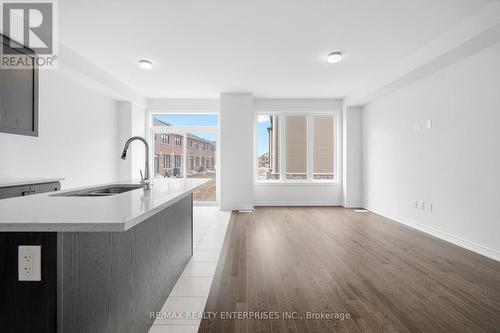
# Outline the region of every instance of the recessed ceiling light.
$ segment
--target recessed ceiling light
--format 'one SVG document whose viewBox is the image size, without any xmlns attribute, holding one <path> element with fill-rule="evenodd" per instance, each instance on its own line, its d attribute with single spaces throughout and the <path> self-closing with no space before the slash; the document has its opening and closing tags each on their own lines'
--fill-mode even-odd
<svg viewBox="0 0 500 333">
<path fill-rule="evenodd" d="M 144 60 L 139 60 L 139 67 L 144 70 L 151 70 L 153 67 L 153 65 L 151 61 L 146 60 L 142 59 Z"/>
<path fill-rule="evenodd" d="M 342 59 L 342 53 L 337 51 L 335 52 L 333 52 L 329 53 L 327 57 L 327 61 L 330 63 L 336 63 L 341 61 Z"/>
</svg>

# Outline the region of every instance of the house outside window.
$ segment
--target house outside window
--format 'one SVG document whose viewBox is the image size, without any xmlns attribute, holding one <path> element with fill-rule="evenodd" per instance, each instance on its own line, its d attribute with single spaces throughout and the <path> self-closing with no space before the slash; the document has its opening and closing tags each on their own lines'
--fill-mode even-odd
<svg viewBox="0 0 500 333">
<path fill-rule="evenodd" d="M 270 183 L 277 182 L 309 182 L 313 183 L 322 182 L 332 182 L 337 180 L 336 167 L 336 147 L 338 132 L 336 128 L 336 113 L 328 114 L 264 114 L 258 115 L 257 130 L 258 134 L 257 161 L 257 182 L 261 183 L 266 182 Z"/>
<path fill-rule="evenodd" d="M 155 160 L 153 167 L 155 178 L 199 178 L 210 179 L 205 185 L 194 193 L 195 202 L 215 203 L 217 198 L 216 183 L 216 152 L 218 129 L 218 116 L 211 114 L 204 115 L 192 114 L 157 114 L 151 113 L 151 129 L 153 134 L 150 138 L 154 140 L 153 147 L 153 153 Z M 214 162 L 210 166 L 210 157 Z M 200 158 L 204 157 L 203 164 Z"/>
</svg>

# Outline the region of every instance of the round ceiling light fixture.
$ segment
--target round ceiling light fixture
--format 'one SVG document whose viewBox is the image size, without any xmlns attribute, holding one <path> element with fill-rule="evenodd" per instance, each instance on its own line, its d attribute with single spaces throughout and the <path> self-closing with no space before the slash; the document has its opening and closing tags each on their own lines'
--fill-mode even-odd
<svg viewBox="0 0 500 333">
<path fill-rule="evenodd" d="M 341 61 L 342 59 L 342 53 L 338 51 L 333 52 L 329 53 L 327 57 L 327 61 L 330 63 L 337 63 Z"/>
<path fill-rule="evenodd" d="M 153 67 L 153 65 L 151 61 L 142 59 L 140 60 L 139 61 L 139 67 L 144 70 L 151 70 Z"/>
</svg>

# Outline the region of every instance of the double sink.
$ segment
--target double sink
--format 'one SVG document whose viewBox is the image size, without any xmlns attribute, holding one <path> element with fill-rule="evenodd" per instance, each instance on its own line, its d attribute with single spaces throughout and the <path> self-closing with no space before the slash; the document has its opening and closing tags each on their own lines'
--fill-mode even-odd
<svg viewBox="0 0 500 333">
<path fill-rule="evenodd" d="M 62 193 L 58 193 L 50 196 L 67 197 L 98 197 L 109 196 L 122 193 L 141 188 L 143 188 L 143 184 L 113 184 L 115 185 L 102 186 L 80 190 L 78 190 Z"/>
</svg>

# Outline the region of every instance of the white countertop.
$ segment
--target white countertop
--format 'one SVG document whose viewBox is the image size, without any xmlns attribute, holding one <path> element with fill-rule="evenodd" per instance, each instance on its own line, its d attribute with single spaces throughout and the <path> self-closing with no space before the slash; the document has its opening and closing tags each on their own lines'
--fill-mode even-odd
<svg viewBox="0 0 500 333">
<path fill-rule="evenodd" d="M 129 229 L 190 194 L 210 179 L 155 179 L 151 190 L 145 192 L 142 188 L 108 196 L 96 197 L 65 197 L 52 195 L 78 190 L 74 189 L 0 200 L 0 231 L 66 231 L 70 232 L 87 231 L 124 231 Z M 137 185 L 138 181 L 126 182 L 121 181 L 107 184 L 99 184 L 78 189 L 83 189 L 106 185 L 133 183 Z"/>
<path fill-rule="evenodd" d="M 54 182 L 58 182 L 64 180 L 64 178 L 58 177 L 48 177 L 42 178 L 44 177 L 36 178 L 12 178 L 8 177 L 10 178 L 0 178 L 0 187 L 7 187 L 24 185 L 33 184 L 37 184 Z"/>
</svg>

